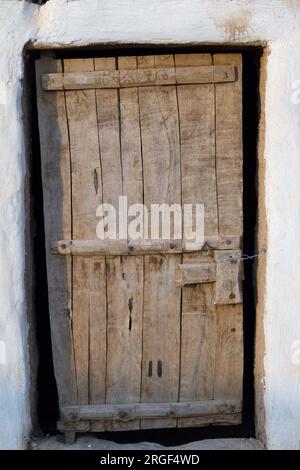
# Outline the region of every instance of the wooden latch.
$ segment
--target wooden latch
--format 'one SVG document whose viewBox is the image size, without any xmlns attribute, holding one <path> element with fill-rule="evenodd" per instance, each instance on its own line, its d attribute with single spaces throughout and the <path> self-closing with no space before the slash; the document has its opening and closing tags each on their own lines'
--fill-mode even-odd
<svg viewBox="0 0 300 470">
<path fill-rule="evenodd" d="M 241 250 L 216 250 L 214 253 L 214 260 L 209 262 L 187 263 L 178 265 L 176 275 L 176 285 L 179 287 L 193 286 L 197 284 L 208 283 L 215 283 L 215 304 L 239 304 L 243 302 L 242 293 L 243 266 L 241 260 Z"/>
</svg>

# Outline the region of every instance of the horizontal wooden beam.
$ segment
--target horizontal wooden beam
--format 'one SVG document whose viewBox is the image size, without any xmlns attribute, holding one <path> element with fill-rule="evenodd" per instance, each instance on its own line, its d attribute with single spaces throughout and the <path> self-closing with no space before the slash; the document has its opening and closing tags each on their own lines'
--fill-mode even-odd
<svg viewBox="0 0 300 470">
<path fill-rule="evenodd" d="M 168 426 L 172 423 L 172 427 L 186 428 L 187 427 L 196 427 L 212 425 L 218 426 L 231 425 L 239 425 L 242 421 L 242 415 L 241 411 L 236 413 L 228 414 L 219 414 L 197 417 L 195 419 L 187 418 L 181 418 L 177 420 L 168 420 Z M 102 421 L 96 420 L 82 421 L 66 421 L 62 420 L 57 423 L 58 430 L 65 432 L 71 431 L 80 432 L 89 432 L 118 431 L 123 430 L 122 426 L 114 427 L 114 420 L 108 420 Z"/>
<path fill-rule="evenodd" d="M 218 415 L 229 415 L 241 412 L 241 400 L 202 400 L 204 401 L 185 402 L 155 403 L 114 404 L 66 406 L 61 409 L 61 415 L 62 421 L 72 422 L 84 421 L 103 421 L 107 420 L 126 421 L 131 421 L 137 419 L 171 418 L 187 418 Z"/>
<path fill-rule="evenodd" d="M 222 65 L 218 66 L 185 67 L 173 68 L 153 68 L 129 70 L 111 70 L 70 73 L 51 73 L 42 75 L 42 88 L 46 91 L 71 90 L 84 89 L 113 88 L 122 88 L 160 85 L 200 84 L 234 82 L 236 79 L 236 67 L 229 65 Z"/>
<path fill-rule="evenodd" d="M 84 256 L 129 256 L 153 254 L 176 254 L 200 251 L 206 249 L 221 249 L 226 250 L 239 248 L 241 239 L 235 236 L 219 237 L 215 237 L 211 236 L 206 238 L 204 244 L 186 242 L 180 239 L 170 240 L 113 240 L 109 239 L 105 240 L 96 239 L 92 240 L 63 240 L 52 243 L 50 249 L 53 254 L 63 255 Z"/>
</svg>

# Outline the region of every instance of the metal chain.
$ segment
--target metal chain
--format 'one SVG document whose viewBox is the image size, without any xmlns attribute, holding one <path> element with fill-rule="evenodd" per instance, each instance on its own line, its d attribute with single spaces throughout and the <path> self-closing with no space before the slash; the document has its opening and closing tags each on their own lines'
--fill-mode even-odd
<svg viewBox="0 0 300 470">
<path fill-rule="evenodd" d="M 236 256 L 232 255 L 227 258 L 222 259 L 224 260 L 219 261 L 219 263 L 222 263 L 227 261 L 234 260 L 240 261 L 242 262 L 259 258 L 265 255 L 267 251 L 265 248 L 262 248 L 258 253 L 251 255 L 250 255 L 243 253 L 240 256 Z"/>
</svg>

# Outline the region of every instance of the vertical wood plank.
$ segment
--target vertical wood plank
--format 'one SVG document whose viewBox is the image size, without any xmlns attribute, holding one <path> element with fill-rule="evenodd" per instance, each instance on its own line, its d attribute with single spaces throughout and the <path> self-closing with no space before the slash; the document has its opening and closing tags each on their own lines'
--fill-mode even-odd
<svg viewBox="0 0 300 470">
<path fill-rule="evenodd" d="M 214 286 L 212 282 L 211 284 L 200 284 L 195 287 L 188 288 L 184 288 L 185 291 L 183 301 L 181 368 L 181 374 L 180 401 L 186 401 L 211 399 L 213 396 L 213 377 L 212 370 L 214 370 L 216 345 L 216 310 L 214 304 Z"/>
<path fill-rule="evenodd" d="M 90 340 L 89 349 L 89 398 L 90 404 L 98 404 L 105 403 L 106 360 L 106 320 L 107 310 L 106 287 L 106 266 L 104 257 L 95 257 L 90 260 L 89 269 L 89 284 L 90 292 L 89 296 L 90 316 L 90 327 L 89 336 Z"/>
<path fill-rule="evenodd" d="M 242 54 L 214 54 L 213 59 L 215 65 L 227 64 L 237 66 L 237 82 L 228 83 L 226 87 L 221 84 L 215 84 L 216 96 L 216 156 L 219 216 L 219 227 L 221 235 L 236 235 L 241 236 L 243 232 L 242 195 L 242 167 L 243 163 L 242 120 Z M 243 310 L 242 305 L 217 305 L 218 325 L 218 342 L 216 354 L 216 363 L 214 393 L 214 398 L 242 398 L 243 388 Z"/>
<path fill-rule="evenodd" d="M 103 202 L 111 204 L 118 209 L 119 195 L 123 194 L 123 189 L 120 141 L 119 110 L 119 99 L 118 90 L 114 89 L 98 89 L 96 91 L 99 134 L 102 172 L 103 174 Z M 109 58 L 95 58 L 95 70 L 114 70 L 116 67 L 116 58 L 113 57 Z"/>
<path fill-rule="evenodd" d="M 141 363 L 142 312 L 143 308 L 143 260 L 139 257 L 109 257 L 107 261 L 108 299 L 108 329 L 107 333 L 108 343 L 107 370 L 107 403 L 135 403 L 140 401 Z M 125 429 L 139 429 L 140 425 L 139 419 L 128 423 L 112 423 L 109 430 Z"/>
<path fill-rule="evenodd" d="M 77 404 L 77 392 L 71 312 L 72 305 L 71 290 L 71 258 L 54 257 L 49 251 L 51 241 L 71 238 L 71 194 L 70 159 L 67 118 L 66 114 L 64 92 L 46 93 L 41 89 L 41 74 L 51 72 L 62 72 L 61 61 L 53 60 L 50 55 L 41 54 L 41 59 L 36 62 L 36 68 L 39 128 L 40 134 L 44 208 L 48 286 L 49 308 L 51 327 L 52 348 L 55 374 L 58 390 L 60 407 L 69 404 Z"/>
<path fill-rule="evenodd" d="M 122 172 L 121 163 L 119 127 L 119 107 L 118 90 L 106 89 L 108 90 L 95 90 L 96 100 L 99 142 L 100 146 L 100 156 L 102 175 L 102 187 L 103 203 L 108 203 L 113 205 L 117 211 L 119 194 L 122 194 Z M 110 330 L 111 304 L 109 301 L 112 292 L 117 286 L 118 281 L 111 277 L 108 273 L 108 258 L 105 258 L 106 266 L 107 306 L 106 342 L 107 340 L 106 362 L 105 402 L 110 403 L 110 376 L 111 372 L 110 359 L 114 346 L 113 338 L 109 334 Z M 117 58 L 111 57 L 105 58 L 94 58 L 94 70 L 115 70 Z M 109 431 L 112 427 L 112 423 L 107 422 L 103 425 L 104 429 Z M 106 236 L 110 237 L 112 235 L 109 231 Z M 120 262 L 120 257 L 115 258 Z"/>
<path fill-rule="evenodd" d="M 205 225 L 204 229 L 205 235 L 218 235 L 218 218 L 217 195 L 216 176 L 215 153 L 215 112 L 214 85 L 210 84 L 194 85 L 177 85 L 178 100 L 180 123 L 182 179 L 182 200 L 184 204 L 193 204 L 200 203 L 204 204 L 205 212 Z M 189 54 L 187 55 L 175 55 L 175 61 L 176 67 L 183 66 L 203 66 L 212 64 L 212 57 L 208 54 Z"/>
<path fill-rule="evenodd" d="M 176 288 L 175 277 L 175 270 L 176 264 L 180 263 L 181 256 L 172 255 L 166 256 L 149 256 L 145 257 L 144 286 L 143 356 L 142 385 L 142 402 L 166 402 L 178 399 L 179 377 L 180 323 L 180 289 Z M 175 86 L 169 87 L 147 87 L 138 89 L 139 95 L 144 175 L 144 198 L 145 204 L 150 210 L 150 205 L 156 203 L 181 203 L 180 166 L 179 131 L 176 91 Z M 157 66 L 174 66 L 173 56 L 147 57 L 138 57 L 138 67 Z M 171 418 L 164 420 L 142 420 L 141 428 L 170 427 L 177 426 L 177 420 Z"/>
<path fill-rule="evenodd" d="M 73 264 L 73 326 L 77 382 L 79 403 L 103 403 L 105 399 L 105 380 L 106 334 L 105 329 L 106 319 L 106 288 L 104 280 L 99 276 L 105 272 L 105 262 L 104 257 L 74 257 Z M 96 235 L 96 208 L 102 201 L 102 178 L 99 151 L 95 90 L 66 91 L 66 99 L 69 128 L 72 170 L 72 215 L 73 235 L 74 239 L 88 238 L 93 239 Z M 65 72 L 88 71 L 94 70 L 94 59 L 71 59 L 64 61 L 64 68 Z"/>
<path fill-rule="evenodd" d="M 139 101 L 137 87 L 120 89 L 120 97 L 121 147 L 122 157 L 123 179 L 123 190 L 128 199 L 128 205 L 143 203 L 143 174 L 141 148 L 141 143 L 139 117 Z M 135 56 L 129 57 L 118 57 L 118 67 L 120 70 L 125 69 L 137 69 L 137 60 Z"/>
<path fill-rule="evenodd" d="M 108 362 L 107 403 L 113 403 L 140 402 L 142 341 L 143 287 L 143 257 L 115 257 L 107 259 L 108 277 Z M 119 90 L 120 116 L 120 128 L 123 188 L 124 194 L 128 199 L 128 205 L 135 204 L 143 202 L 143 192 L 142 169 L 140 134 L 138 94 L 136 88 Z M 109 429 L 116 430 L 140 429 L 140 420 L 135 420 L 128 423 L 124 422 L 112 423 Z M 119 57 L 118 62 L 118 69 L 136 68 L 136 57 Z"/>
<path fill-rule="evenodd" d="M 182 186 L 182 204 L 193 203 L 204 203 L 205 209 L 205 235 L 216 235 L 218 231 L 218 220 L 215 163 L 215 116 L 214 89 L 213 85 L 183 85 L 177 87 L 180 122 Z M 182 288 L 181 364 L 180 373 L 180 401 L 208 399 L 213 399 L 214 374 L 212 373 L 215 363 L 217 318 L 214 303 L 214 284 L 204 284 L 193 287 Z M 183 66 L 193 66 L 212 65 L 211 54 L 181 54 L 175 56 L 176 67 Z M 185 254 L 182 262 L 213 262 L 212 258 L 193 254 Z M 197 418 L 179 419 L 178 426 L 194 426 L 201 425 L 201 419 Z"/>
<path fill-rule="evenodd" d="M 217 306 L 217 322 L 218 340 L 216 352 L 216 362 L 214 378 L 214 399 L 223 398 L 221 399 L 232 398 L 242 399 L 243 389 L 243 307 L 241 303 L 236 305 L 227 305 Z"/>
<path fill-rule="evenodd" d="M 243 177 L 242 173 L 243 165 L 242 119 L 242 58 L 241 54 L 214 54 L 213 59 L 214 65 L 221 65 L 226 64 L 235 65 L 237 69 L 237 80 L 231 83 L 215 85 L 216 101 L 216 163 L 219 218 L 219 227 L 220 235 L 235 235 L 240 236 L 243 232 L 242 192 L 243 188 Z"/>
</svg>

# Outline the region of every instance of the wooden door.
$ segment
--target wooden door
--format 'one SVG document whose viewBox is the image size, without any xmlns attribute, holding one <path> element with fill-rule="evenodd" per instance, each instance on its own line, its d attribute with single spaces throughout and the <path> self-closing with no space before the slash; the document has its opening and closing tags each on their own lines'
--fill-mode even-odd
<svg viewBox="0 0 300 470">
<path fill-rule="evenodd" d="M 144 428 L 200 426 L 210 424 L 237 424 L 241 422 L 243 365 L 243 319 L 240 252 L 243 227 L 242 200 L 242 59 L 240 54 L 188 54 L 55 60 L 46 53 L 36 63 L 39 124 L 41 147 L 49 298 L 53 355 L 61 415 L 59 429 L 66 431 L 128 430 Z M 186 249 L 183 240 L 146 241 L 110 240 L 101 241 L 96 239 L 97 207 L 103 202 L 118 206 L 119 195 L 127 195 L 129 204 L 188 204 L 203 203 L 205 210 L 205 241 L 202 247 Z"/>
</svg>

